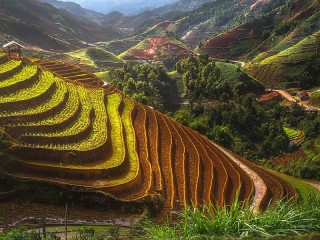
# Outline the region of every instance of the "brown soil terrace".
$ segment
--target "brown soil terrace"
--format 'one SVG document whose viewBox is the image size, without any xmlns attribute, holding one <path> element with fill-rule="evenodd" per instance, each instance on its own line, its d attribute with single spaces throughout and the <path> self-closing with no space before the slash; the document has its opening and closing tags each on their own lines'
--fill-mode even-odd
<svg viewBox="0 0 320 240">
<path fill-rule="evenodd" d="M 94 191 L 118 202 L 121 210 L 122 203 L 131 204 L 143 203 L 153 209 L 154 215 L 165 219 L 173 211 L 189 206 L 199 206 L 211 204 L 215 206 L 231 205 L 235 200 L 238 189 L 240 200 L 248 204 L 253 196 L 251 207 L 256 212 L 265 209 L 269 202 L 286 197 L 296 197 L 296 191 L 291 185 L 273 174 L 213 143 L 199 133 L 177 123 L 161 113 L 147 106 L 135 102 L 114 89 L 110 85 L 102 86 L 100 79 L 73 65 L 50 61 L 39 61 L 39 72 L 46 68 L 68 82 L 69 87 L 65 89 L 67 101 L 61 97 L 58 109 L 50 109 L 50 114 L 32 112 L 24 118 L 18 118 L 16 110 L 5 108 L 7 112 L 3 112 L 4 107 L 11 102 L 0 103 L 0 128 L 10 129 L 7 134 L 15 144 L 8 152 L 19 158 L 0 166 L 1 170 L 13 176 L 23 179 L 29 179 L 66 187 L 80 187 Z M 54 133 L 69 128 L 78 123 L 83 110 L 90 107 L 92 112 L 86 125 L 80 125 L 83 129 L 82 134 L 69 134 L 67 142 Z M 51 99 L 56 91 L 62 88 L 60 83 L 54 88 L 47 89 L 50 94 L 43 93 L 39 99 L 23 104 L 18 112 L 27 110 Z M 97 123 L 103 142 L 96 146 L 96 142 L 90 143 L 89 147 L 82 151 L 69 149 L 71 145 L 88 139 L 97 132 Z M 37 133 L 52 134 L 52 141 L 44 145 L 37 137 L 25 138 L 21 143 L 21 135 Z M 62 114 L 51 127 L 42 125 L 41 121 L 35 125 L 34 121 L 47 119 Z M 11 69 L 7 76 L 0 76 L 0 82 L 20 72 L 21 68 Z M 86 100 L 79 96 L 90 89 L 95 95 L 86 96 L 96 101 Z M 62 111 L 70 101 L 75 99 L 73 109 L 66 113 Z M 9 94 L 22 89 L 22 85 L 12 89 Z M 38 84 L 39 80 L 27 84 Z M 7 62 L 4 57 L 1 62 Z"/>
</svg>

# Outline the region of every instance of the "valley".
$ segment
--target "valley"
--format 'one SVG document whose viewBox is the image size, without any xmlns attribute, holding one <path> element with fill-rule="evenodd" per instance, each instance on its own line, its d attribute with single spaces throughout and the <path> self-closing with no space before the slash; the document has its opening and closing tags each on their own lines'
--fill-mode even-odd
<svg viewBox="0 0 320 240">
<path fill-rule="evenodd" d="M 245 235 L 250 238 L 265 239 L 281 237 L 309 239 L 320 234 L 320 203 L 319 199 L 320 165 L 320 119 L 319 114 L 320 62 L 319 57 L 320 5 L 317 0 L 276 0 L 272 1 L 238 0 L 193 1 L 189 0 L 167 1 L 162 6 L 151 3 L 145 9 L 125 3 L 118 5 L 124 12 L 106 11 L 103 4 L 99 13 L 89 9 L 89 3 L 71 3 L 52 0 L 27 0 L 23 1 L 0 0 L 0 84 L 0 240 L 9 240 L 12 233 L 23 239 L 45 239 L 46 228 L 69 227 L 70 232 L 62 230 L 46 235 L 48 239 L 79 237 L 85 239 L 186 239 L 196 236 L 240 239 Z M 218 220 L 231 221 L 238 229 L 225 225 L 217 226 Z M 25 231 L 20 225 L 37 231 Z"/>
</svg>

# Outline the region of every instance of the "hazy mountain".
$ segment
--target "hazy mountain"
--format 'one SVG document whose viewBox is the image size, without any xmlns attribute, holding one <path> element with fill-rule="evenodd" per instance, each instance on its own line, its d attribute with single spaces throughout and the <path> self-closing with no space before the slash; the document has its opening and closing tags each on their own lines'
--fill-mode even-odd
<svg viewBox="0 0 320 240">
<path fill-rule="evenodd" d="M 73 14 L 74 15 L 90 19 L 94 21 L 99 22 L 102 20 L 104 14 L 80 7 L 82 6 L 74 2 L 70 2 L 54 0 L 40 0 L 40 1 L 51 4 L 53 6 L 59 9 L 62 9 L 67 11 Z"/>
<path fill-rule="evenodd" d="M 211 1 L 217 1 L 215 0 L 177 0 L 177 1 L 172 3 L 158 8 L 154 10 L 156 12 L 162 15 L 171 12 L 186 12 L 191 11 L 200 7 L 205 3 Z"/>
<path fill-rule="evenodd" d="M 57 9 L 50 5 L 42 3 L 37 0 L 0 0 L 0 36 L 3 35 L 18 39 L 18 40 L 47 49 L 60 49 L 62 50 L 85 46 L 87 42 L 107 41 L 118 37 L 121 35 L 111 27 L 103 27 L 94 22 L 69 14 L 68 12 Z"/>
<path fill-rule="evenodd" d="M 149 10 L 168 4 L 175 2 L 177 0 L 89 0 L 85 0 L 81 1 L 82 8 L 83 7 L 99 12 L 106 13 L 108 13 L 114 11 L 118 11 L 126 15 L 131 15 L 138 14 L 144 11 Z"/>
</svg>

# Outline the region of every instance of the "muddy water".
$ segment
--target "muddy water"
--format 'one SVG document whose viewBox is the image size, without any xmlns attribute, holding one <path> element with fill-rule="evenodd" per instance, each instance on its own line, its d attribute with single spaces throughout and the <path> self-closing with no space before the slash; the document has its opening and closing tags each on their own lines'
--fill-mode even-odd
<svg viewBox="0 0 320 240">
<path fill-rule="evenodd" d="M 45 224 L 55 225 L 64 224 L 65 206 L 58 206 L 19 202 L 7 202 L 3 203 L 0 203 L 0 230 L 5 226 L 5 214 L 7 217 L 7 222 L 10 227 L 15 227 L 21 225 L 38 225 L 42 223 L 42 219 L 45 219 Z M 128 213 L 117 211 L 106 211 L 103 209 L 83 209 L 68 207 L 68 224 L 83 225 L 89 224 L 100 225 L 106 225 L 130 227 L 131 226 L 138 221 L 142 214 L 142 212 Z"/>
</svg>

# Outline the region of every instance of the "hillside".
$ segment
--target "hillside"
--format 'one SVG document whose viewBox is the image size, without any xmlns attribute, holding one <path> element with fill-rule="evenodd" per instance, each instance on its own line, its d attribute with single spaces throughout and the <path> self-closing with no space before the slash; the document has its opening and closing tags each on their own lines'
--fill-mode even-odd
<svg viewBox="0 0 320 240">
<path fill-rule="evenodd" d="M 118 11 L 126 15 L 135 15 L 140 13 L 144 11 L 150 10 L 155 8 L 161 6 L 174 2 L 174 0 L 161 0 L 155 1 L 133 0 L 123 0 L 119 1 L 119 0 L 108 1 L 106 2 L 98 0 L 85 0 L 81 2 L 81 3 L 83 7 L 99 12 L 106 14 L 113 11 Z"/>
<path fill-rule="evenodd" d="M 67 2 L 55 0 L 39 0 L 45 3 L 47 3 L 59 9 L 61 9 L 67 11 L 72 14 L 76 16 L 82 17 L 95 21 L 99 23 L 102 19 L 104 15 L 101 13 L 96 12 L 88 9 L 82 8 L 79 4 L 72 2 Z"/>
<path fill-rule="evenodd" d="M 166 59 L 164 58 L 172 57 L 185 58 L 194 53 L 184 44 L 176 39 L 164 36 L 165 37 L 151 37 L 144 40 L 139 43 L 139 44 L 120 54 L 118 57 L 124 60 L 149 60 L 160 61 Z"/>
<path fill-rule="evenodd" d="M 92 66 L 96 66 L 100 68 L 113 67 L 120 67 L 125 63 L 115 55 L 105 50 L 100 48 L 90 47 L 91 48 L 86 48 L 77 50 L 67 53 L 69 55 L 80 60 L 80 64 L 83 64 Z"/>
<path fill-rule="evenodd" d="M 316 33 L 307 37 L 293 46 L 273 55 L 268 53 L 265 53 L 253 60 L 253 63 L 247 66 L 247 72 L 261 81 L 268 86 L 293 86 L 305 88 L 309 88 L 313 86 L 317 86 L 320 82 L 319 75 L 319 68 L 320 64 L 319 60 L 320 36 L 320 32 L 316 32 Z"/>
<path fill-rule="evenodd" d="M 136 15 L 131 16 L 127 16 L 118 12 L 114 11 L 116 12 L 111 12 L 105 15 L 104 15 L 103 19 L 102 24 L 105 25 L 116 28 L 120 31 L 128 35 L 130 35 L 138 31 L 143 31 L 143 29 L 150 27 L 164 20 L 165 19 L 158 14 L 153 11 L 143 11 L 143 12 Z"/>
<path fill-rule="evenodd" d="M 162 15 L 162 16 L 167 14 L 181 12 L 188 12 L 198 8 L 202 6 L 205 3 L 210 1 L 208 0 L 196 0 L 198 1 L 192 0 L 178 0 L 172 3 L 158 8 L 154 10 L 153 11 L 158 14 Z"/>
<path fill-rule="evenodd" d="M 15 184 L 19 178 L 25 194 L 38 191 L 37 181 L 46 188 L 41 188 L 42 202 L 49 201 L 44 197 L 54 194 L 55 201 L 60 203 L 66 190 L 70 199 L 78 204 L 87 202 L 110 209 L 124 209 L 128 212 L 148 207 L 157 217 L 166 217 L 169 212 L 190 206 L 206 205 L 211 203 L 217 206 L 234 203 L 238 189 L 240 199 L 251 205 L 257 211 L 266 207 L 285 197 L 297 199 L 298 193 L 294 186 L 280 175 L 266 170 L 232 153 L 204 137 L 197 132 L 175 122 L 171 119 L 150 107 L 139 104 L 107 85 L 105 89 L 89 82 L 85 82 L 81 69 L 76 69 L 59 62 L 40 62 L 41 67 L 18 60 L 10 60 L 1 52 L 0 61 L 0 127 L 6 143 L 1 144 L 4 153 L 12 157 L 1 157 L 0 167 L 6 177 L 6 188 L 0 191 L 3 196 L 14 191 L 19 192 Z M 37 194 L 26 195 L 36 199 Z"/>
<path fill-rule="evenodd" d="M 189 44 L 193 44 L 200 43 L 196 41 L 199 35 L 204 36 L 201 41 L 203 41 L 211 36 L 211 38 L 215 36 L 252 18 L 253 18 L 259 14 L 262 7 L 269 3 L 265 2 L 257 7 L 250 7 L 257 1 L 249 0 L 245 1 L 241 0 L 230 0 L 226 1 L 218 0 L 216 1 L 210 1 L 197 8 L 190 12 L 182 13 L 174 18 L 179 21 L 178 22 L 176 34 L 183 39 Z M 276 1 L 276 5 L 279 3 Z"/>
<path fill-rule="evenodd" d="M 70 14 L 65 11 L 59 10 L 47 4 L 40 3 L 39 1 L 33 0 L 17 1 L 5 0 L 1 0 L 0 19 L 0 31 L 1 35 L 5 33 L 8 37 L 17 39 L 33 46 L 35 45 L 44 49 L 64 50 L 73 49 L 79 47 L 84 47 L 86 42 L 108 41 L 121 35 L 119 33 L 111 28 L 105 28 L 91 21 L 76 17 Z M 3 43 L 7 41 L 6 39 L 0 38 L 0 43 Z"/>
</svg>

